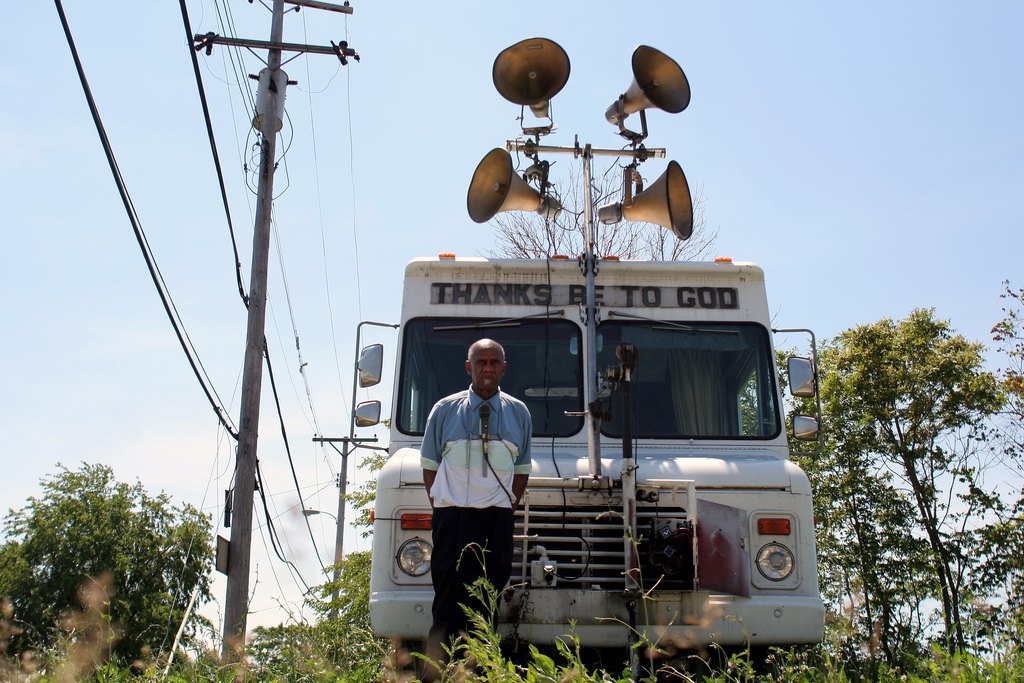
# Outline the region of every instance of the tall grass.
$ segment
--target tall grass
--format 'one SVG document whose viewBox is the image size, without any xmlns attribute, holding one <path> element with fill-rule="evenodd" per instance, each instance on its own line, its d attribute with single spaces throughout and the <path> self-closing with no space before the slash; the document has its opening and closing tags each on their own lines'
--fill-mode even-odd
<svg viewBox="0 0 1024 683">
<path fill-rule="evenodd" d="M 1024 682 L 1024 657 L 1019 643 L 998 643 L 988 658 L 962 653 L 952 655 L 934 646 L 912 671 L 899 671 L 880 665 L 867 669 L 851 664 L 852 658 L 839 659 L 832 644 L 790 649 L 774 648 L 764 657 L 753 656 L 750 650 L 730 654 L 713 647 L 703 655 L 691 654 L 641 667 L 635 674 L 629 671 L 625 652 L 620 666 L 588 667 L 587 651 L 573 638 L 541 648 L 531 644 L 524 656 L 510 653 L 496 630 L 483 615 L 470 613 L 471 631 L 449 647 L 450 661 L 438 665 L 441 680 L 456 683 L 475 681 L 493 683 L 624 683 L 628 681 L 701 683 L 1000 683 Z M 430 664 L 422 654 L 412 653 L 375 638 L 366 624 L 341 628 L 330 621 L 269 629 L 250 643 L 243 663 L 225 663 L 213 652 L 198 651 L 175 661 L 165 677 L 166 655 L 148 654 L 132 662 L 109 660 L 110 643 L 83 630 L 67 633 L 52 651 L 8 655 L 4 646 L 16 627 L 8 610 L 0 613 L 0 681 L 16 683 L 129 683 L 210 681 L 228 683 L 291 681 L 298 683 L 367 683 L 378 681 L 393 683 L 415 683 Z M 499 595 L 481 582 L 473 589 L 493 607 Z"/>
</svg>

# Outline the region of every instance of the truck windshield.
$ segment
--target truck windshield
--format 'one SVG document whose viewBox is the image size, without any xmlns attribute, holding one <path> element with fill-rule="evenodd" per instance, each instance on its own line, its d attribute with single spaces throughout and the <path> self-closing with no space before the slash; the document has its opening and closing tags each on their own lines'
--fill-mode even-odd
<svg viewBox="0 0 1024 683">
<path fill-rule="evenodd" d="M 470 379 L 464 368 L 467 351 L 472 342 L 490 337 L 504 346 L 508 369 L 501 383 L 501 390 L 523 401 L 532 413 L 534 437 L 571 436 L 583 428 L 583 417 L 564 414 L 583 411 L 581 332 L 577 325 L 562 319 L 522 319 L 495 323 L 494 319 L 448 318 L 417 318 L 407 322 L 404 329 L 396 420 L 399 431 L 411 435 L 422 435 L 428 413 L 438 399 L 468 388 Z"/>
<path fill-rule="evenodd" d="M 598 371 L 616 364 L 615 350 L 618 344 L 628 341 L 637 347 L 638 359 L 631 389 L 632 434 L 637 438 L 760 439 L 776 437 L 780 431 L 780 419 L 777 405 L 771 351 L 767 331 L 760 325 L 744 324 L 606 321 L 599 326 Z M 603 424 L 603 433 L 612 437 L 622 437 L 622 416 L 621 397 L 616 393 L 609 408 L 613 418 Z"/>
</svg>

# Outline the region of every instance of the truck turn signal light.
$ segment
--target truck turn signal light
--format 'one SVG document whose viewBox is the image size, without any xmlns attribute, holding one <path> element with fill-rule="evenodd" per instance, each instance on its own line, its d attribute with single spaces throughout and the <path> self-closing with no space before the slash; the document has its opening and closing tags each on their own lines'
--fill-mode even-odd
<svg viewBox="0 0 1024 683">
<path fill-rule="evenodd" d="M 419 513 L 403 513 L 401 516 L 401 528 L 404 530 L 418 529 L 423 530 L 430 530 L 432 527 L 432 515 Z"/>
<path fill-rule="evenodd" d="M 758 518 L 758 533 L 762 535 L 785 535 L 787 536 L 791 534 L 791 520 L 787 518 Z"/>
</svg>

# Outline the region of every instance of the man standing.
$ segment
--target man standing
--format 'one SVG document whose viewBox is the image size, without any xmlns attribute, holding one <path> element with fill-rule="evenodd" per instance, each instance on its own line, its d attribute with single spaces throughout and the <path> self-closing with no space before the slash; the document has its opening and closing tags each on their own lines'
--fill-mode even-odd
<svg viewBox="0 0 1024 683">
<path fill-rule="evenodd" d="M 446 397 L 436 403 L 427 419 L 421 453 L 424 484 L 433 509 L 431 573 L 435 595 L 432 610 L 433 621 L 428 640 L 427 656 L 441 663 L 444 657 L 440 645 L 468 629 L 468 619 L 460 605 L 465 605 L 493 619 L 488 609 L 470 594 L 468 587 L 482 575 L 500 592 L 510 578 L 513 546 L 513 513 L 525 491 L 531 469 L 532 419 L 524 403 L 500 391 L 499 383 L 507 367 L 503 346 L 492 340 L 484 338 L 470 346 L 465 366 L 472 381 L 469 389 Z"/>
</svg>

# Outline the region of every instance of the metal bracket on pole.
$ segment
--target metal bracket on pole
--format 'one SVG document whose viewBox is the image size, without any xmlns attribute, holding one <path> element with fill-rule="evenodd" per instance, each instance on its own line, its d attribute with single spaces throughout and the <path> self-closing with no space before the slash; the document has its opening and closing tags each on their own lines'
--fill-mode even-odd
<svg viewBox="0 0 1024 683">
<path fill-rule="evenodd" d="M 338 5 L 317 0 L 284 0 L 286 4 L 296 5 L 298 9 L 305 7 L 341 13 L 349 15 L 353 14 L 353 9 L 348 1 L 346 0 L 344 5 Z"/>
<path fill-rule="evenodd" d="M 278 50 L 282 52 L 289 52 L 334 55 L 338 56 L 343 64 L 347 64 L 346 57 L 352 57 L 359 61 L 358 55 L 353 49 L 349 48 L 347 41 L 340 41 L 337 45 L 332 41 L 330 46 L 315 45 L 234 38 L 222 36 L 209 32 L 203 35 L 198 34 L 193 37 L 193 48 L 197 51 L 205 50 L 207 55 L 212 54 L 213 45 L 219 45 L 241 47 L 256 49 Z"/>
<path fill-rule="evenodd" d="M 342 64 L 343 66 L 348 64 L 347 58 L 350 57 L 354 58 L 357 62 L 360 61 L 360 56 L 352 49 L 348 47 L 347 41 L 340 41 L 337 45 L 332 41 L 330 41 L 331 46 Z"/>
</svg>

